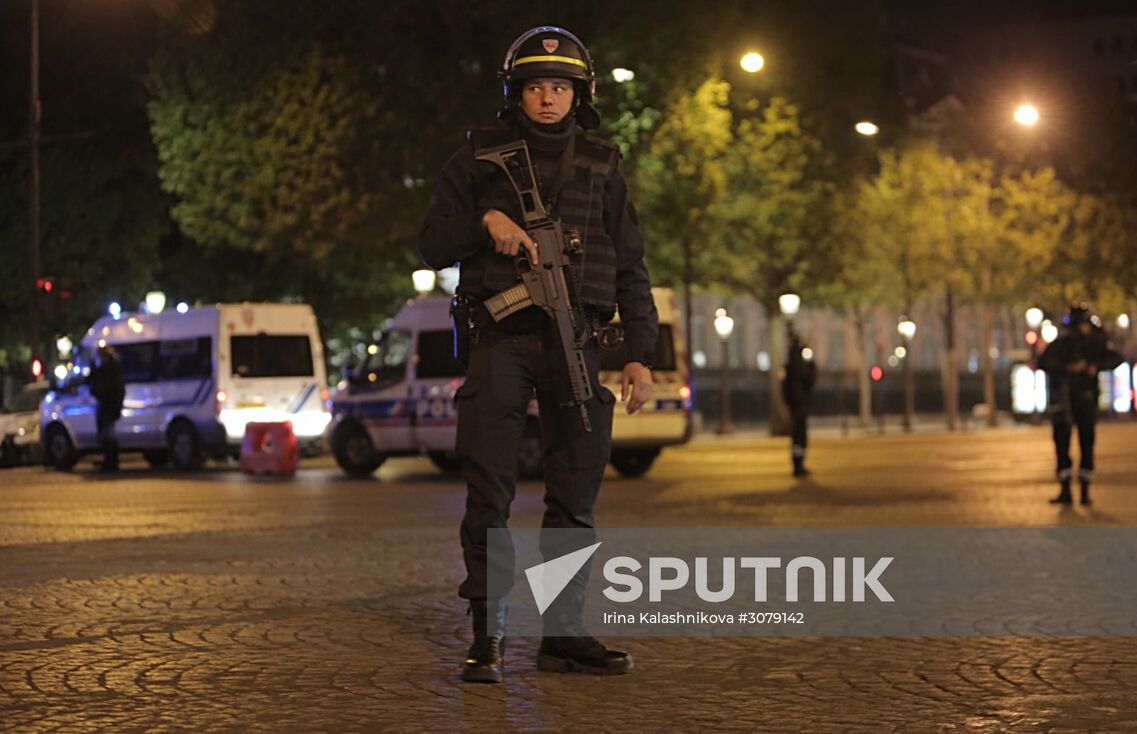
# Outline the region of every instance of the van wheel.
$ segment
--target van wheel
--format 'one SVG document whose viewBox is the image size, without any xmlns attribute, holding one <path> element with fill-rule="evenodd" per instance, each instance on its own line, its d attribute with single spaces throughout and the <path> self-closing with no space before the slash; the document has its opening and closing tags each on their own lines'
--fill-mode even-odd
<svg viewBox="0 0 1137 734">
<path fill-rule="evenodd" d="M 530 418 L 527 422 L 519 447 L 518 466 L 518 474 L 520 478 L 528 480 L 535 480 L 543 478 L 543 463 L 544 455 L 539 422 L 535 419 Z"/>
<path fill-rule="evenodd" d="M 169 451 L 166 449 L 156 449 L 152 450 L 147 450 L 142 452 L 142 456 L 151 468 L 158 469 L 166 467 L 169 462 Z"/>
<path fill-rule="evenodd" d="M 626 449 L 624 450 L 613 450 L 611 457 L 611 463 L 622 476 L 632 478 L 643 476 L 649 470 L 660 451 L 659 449 Z"/>
<path fill-rule="evenodd" d="M 333 434 L 332 445 L 334 455 L 338 464 L 344 472 L 352 476 L 369 476 L 383 463 L 386 457 L 382 454 L 376 451 L 370 437 L 362 426 L 354 422 L 340 424 Z"/>
<path fill-rule="evenodd" d="M 167 437 L 168 445 L 168 456 L 172 463 L 174 468 L 180 471 L 191 471 L 199 469 L 203 462 L 203 456 L 198 435 L 193 426 L 184 420 L 175 421 L 169 429 Z"/>
<path fill-rule="evenodd" d="M 61 471 L 70 470 L 78 460 L 78 455 L 66 429 L 59 425 L 53 425 L 48 430 L 45 442 L 45 459 L 47 464 Z"/>
<path fill-rule="evenodd" d="M 437 468 L 446 473 L 455 474 L 459 472 L 461 468 L 461 461 L 453 451 L 432 451 L 427 453 L 431 461 Z"/>
</svg>

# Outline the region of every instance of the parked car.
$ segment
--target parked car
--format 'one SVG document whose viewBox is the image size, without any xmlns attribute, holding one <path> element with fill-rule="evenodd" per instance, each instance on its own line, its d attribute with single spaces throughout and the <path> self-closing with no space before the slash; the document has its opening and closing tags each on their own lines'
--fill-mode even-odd
<svg viewBox="0 0 1137 734">
<path fill-rule="evenodd" d="M 0 465 L 8 466 L 42 462 L 43 452 L 40 440 L 39 409 L 42 400 L 49 390 L 49 384 L 45 381 L 38 381 L 24 385 L 12 398 L 0 413 Z"/>
</svg>

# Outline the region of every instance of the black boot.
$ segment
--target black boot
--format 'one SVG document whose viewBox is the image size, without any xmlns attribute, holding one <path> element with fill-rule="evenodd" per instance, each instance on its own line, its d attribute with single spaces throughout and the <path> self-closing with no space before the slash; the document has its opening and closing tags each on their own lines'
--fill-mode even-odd
<svg viewBox="0 0 1137 734">
<path fill-rule="evenodd" d="M 547 636 L 542 639 L 537 658 L 537 665 L 539 670 L 550 672 L 578 672 L 599 675 L 619 675 L 631 672 L 634 668 L 633 659 L 628 653 L 607 648 L 592 636 L 564 637 L 551 637 Z"/>
<path fill-rule="evenodd" d="M 793 477 L 805 477 L 810 475 L 810 473 L 804 466 L 804 457 L 793 457 Z"/>
<path fill-rule="evenodd" d="M 625 652 L 609 649 L 589 634 L 582 621 L 584 602 L 583 586 L 585 582 L 570 584 L 545 614 L 546 626 L 537 657 L 537 666 L 539 670 L 551 672 L 578 672 L 599 675 L 618 675 L 631 672 L 634 667 L 632 657 Z"/>
<path fill-rule="evenodd" d="M 1080 505 L 1091 505 L 1092 502 L 1089 496 L 1090 482 L 1084 479 L 1080 481 Z"/>
<path fill-rule="evenodd" d="M 1071 481 L 1069 478 L 1061 479 L 1061 487 L 1059 495 L 1051 499 L 1049 503 L 1056 504 L 1072 504 L 1071 485 Z"/>
<path fill-rule="evenodd" d="M 505 612 L 504 602 L 489 603 L 483 600 L 472 600 L 470 604 L 470 613 L 472 617 L 474 638 L 463 667 L 462 679 L 467 682 L 500 683 L 503 678 L 503 667 Z"/>
</svg>

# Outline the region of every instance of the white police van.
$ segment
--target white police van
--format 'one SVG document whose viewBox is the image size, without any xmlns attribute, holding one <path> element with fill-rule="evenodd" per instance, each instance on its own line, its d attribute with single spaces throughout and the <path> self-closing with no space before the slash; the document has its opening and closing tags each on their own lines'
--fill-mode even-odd
<svg viewBox="0 0 1137 734">
<path fill-rule="evenodd" d="M 290 421 L 302 446 L 321 441 L 329 422 L 323 350 L 313 309 L 304 304 L 220 304 L 156 314 L 127 314 L 99 319 L 84 335 L 66 378 L 56 381 L 40 407 L 40 422 L 47 463 L 63 470 L 71 467 L 82 454 L 99 450 L 95 421 L 96 401 L 85 383 L 98 346 L 106 342 L 117 352 L 126 384 L 123 413 L 115 428 L 122 451 L 140 451 L 153 467 L 171 463 L 177 469 L 197 469 L 206 455 L 218 458 L 237 453 L 248 421 Z"/>
<path fill-rule="evenodd" d="M 455 471 L 459 466 L 453 451 L 458 421 L 454 395 L 465 379 L 462 369 L 453 357 L 453 335 L 447 298 L 421 298 L 408 303 L 385 330 L 377 344 L 369 346 L 367 359 L 357 368 L 346 374 L 331 402 L 332 422 L 329 428 L 329 442 L 339 465 L 348 474 L 360 476 L 371 474 L 390 456 L 425 454 L 442 470 Z M 611 463 L 624 476 L 638 476 L 647 471 L 664 446 L 684 443 L 690 436 L 691 393 L 686 378 L 685 347 L 673 295 L 669 289 L 656 288 L 653 293 L 660 316 L 660 333 L 653 372 L 655 391 L 653 399 L 641 412 L 629 417 L 621 405 L 616 405 Z M 518 457 L 521 477 L 541 476 L 542 449 L 534 399 Z M 622 349 L 602 350 L 600 382 L 619 396 L 624 357 Z"/>
</svg>

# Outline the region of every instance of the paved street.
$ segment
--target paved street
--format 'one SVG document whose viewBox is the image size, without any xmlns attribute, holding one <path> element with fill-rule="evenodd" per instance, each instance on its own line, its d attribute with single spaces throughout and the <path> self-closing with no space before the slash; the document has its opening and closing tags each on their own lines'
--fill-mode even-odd
<svg viewBox="0 0 1137 734">
<path fill-rule="evenodd" d="M 308 460 L 294 480 L 257 479 L 218 466 L 196 475 L 155 474 L 132 462 L 121 475 L 105 480 L 85 461 L 70 475 L 26 467 L 0 472 L 0 729 L 7 731 L 692 731 L 858 732 L 1137 731 L 1137 639 L 900 638 L 641 638 L 618 641 L 636 656 L 637 673 L 613 679 L 538 673 L 533 664 L 536 639 L 513 640 L 507 652 L 507 682 L 500 686 L 460 685 L 457 673 L 469 639 L 468 619 L 454 592 L 462 572 L 457 533 L 465 487 L 418 458 L 388 461 L 369 481 L 346 480 L 328 459 Z M 1045 502 L 1054 490 L 1048 428 L 1012 426 L 992 431 L 817 438 L 811 458 L 814 477 L 798 484 L 790 479 L 787 442 L 750 436 L 705 439 L 666 453 L 643 480 L 610 479 L 601 498 L 599 522 L 607 527 L 1134 527 L 1137 519 L 1137 422 L 1101 425 L 1095 506 L 1060 510 Z M 541 485 L 522 484 L 512 518 L 518 528 L 540 524 Z"/>
</svg>

